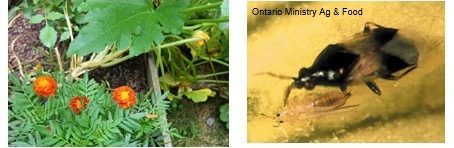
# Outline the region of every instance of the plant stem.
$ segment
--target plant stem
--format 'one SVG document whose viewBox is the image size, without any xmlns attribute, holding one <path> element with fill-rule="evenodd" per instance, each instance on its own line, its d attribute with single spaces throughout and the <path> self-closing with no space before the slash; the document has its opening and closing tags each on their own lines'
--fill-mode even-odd
<svg viewBox="0 0 454 148">
<path fill-rule="evenodd" d="M 173 46 L 177 46 L 178 45 L 187 43 L 192 42 L 199 41 L 197 40 L 201 40 L 204 38 L 189 38 L 187 39 L 181 40 L 174 42 L 169 43 L 157 46 L 159 47 L 157 48 L 165 48 Z"/>
<path fill-rule="evenodd" d="M 58 50 L 58 47 L 56 47 L 54 48 L 55 52 L 55 53 L 57 60 L 60 72 L 63 73 L 64 71 L 62 62 L 60 54 Z"/>
<path fill-rule="evenodd" d="M 228 84 L 229 82 L 230 81 L 218 80 L 199 80 L 196 82 L 207 83 L 223 83 Z"/>
<path fill-rule="evenodd" d="M 67 9 L 68 5 L 67 7 L 67 3 L 69 2 L 65 1 L 65 8 L 62 10 L 64 10 L 64 14 L 65 18 L 67 24 L 71 39 L 72 42 L 74 39 L 72 28 L 72 27 L 69 17 Z"/>
<path fill-rule="evenodd" d="M 14 23 L 16 19 L 22 15 L 22 12 L 18 13 L 15 17 L 12 18 L 8 24 L 8 28 L 11 28 L 13 23 Z"/>
<path fill-rule="evenodd" d="M 228 74 L 229 72 L 230 71 L 226 71 L 222 72 L 219 72 L 210 74 L 202 75 L 198 75 L 197 78 L 198 79 L 206 78 L 214 76 Z"/>
<path fill-rule="evenodd" d="M 208 3 L 207 5 L 194 7 L 186 9 L 186 10 L 182 12 L 186 13 L 192 13 L 200 11 L 204 11 L 210 9 L 220 7 L 218 6 L 222 5 L 223 2 L 218 2 L 214 3 Z"/>
<path fill-rule="evenodd" d="M 183 40 L 183 38 L 177 35 L 169 34 L 171 35 L 167 35 L 166 38 L 168 37 L 171 38 L 169 37 L 174 38 L 179 40 Z"/>
<path fill-rule="evenodd" d="M 219 23 L 228 22 L 229 20 L 230 19 L 226 16 L 227 17 L 222 17 L 215 19 L 201 19 L 189 20 L 184 24 L 193 24 L 208 23 Z"/>
<path fill-rule="evenodd" d="M 21 78 L 25 78 L 25 76 L 23 70 L 22 64 L 19 58 L 15 53 L 14 49 L 15 43 L 21 36 L 22 35 L 19 35 L 12 41 L 11 46 L 11 51 L 14 58 L 15 58 L 18 65 L 19 74 L 23 77 Z"/>
<path fill-rule="evenodd" d="M 128 49 L 128 48 L 120 50 L 119 50 L 112 54 L 107 55 L 102 61 L 96 62 L 91 62 L 85 66 L 85 67 L 89 68 L 94 67 L 101 65 L 101 67 L 107 67 L 112 66 L 119 63 L 129 59 L 133 57 L 134 56 L 126 56 L 118 59 L 114 59 L 116 58 L 123 53 L 129 50 Z M 160 45 L 156 48 L 165 48 L 178 45 L 197 41 L 203 39 L 201 38 L 191 38 L 187 39 L 181 40 L 174 42 L 173 42 L 166 44 Z M 159 63 L 158 61 L 157 63 Z M 118 60 L 120 61 L 117 61 Z M 111 62 L 108 62 L 109 61 Z M 107 62 L 109 63 L 106 63 Z"/>
<path fill-rule="evenodd" d="M 229 67 L 229 64 L 220 60 L 216 59 L 211 59 L 211 61 L 212 61 L 225 66 L 228 67 Z M 200 56 L 202 59 L 206 60 L 210 60 L 210 59 L 206 57 Z"/>
<path fill-rule="evenodd" d="M 192 31 L 192 30 L 207 26 L 214 26 L 218 24 L 214 23 L 200 23 L 202 24 L 198 24 L 193 26 L 185 26 L 184 25 L 183 30 L 188 30 Z"/>
<path fill-rule="evenodd" d="M 110 62 L 103 64 L 100 65 L 100 67 L 109 67 L 117 64 L 127 60 L 131 58 L 133 56 L 128 55 L 123 57 L 122 57 L 118 59 L 116 59 Z"/>
</svg>

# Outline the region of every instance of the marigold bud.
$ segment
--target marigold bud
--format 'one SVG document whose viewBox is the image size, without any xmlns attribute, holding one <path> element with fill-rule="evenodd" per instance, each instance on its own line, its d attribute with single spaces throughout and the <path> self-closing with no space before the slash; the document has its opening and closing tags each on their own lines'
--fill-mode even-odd
<svg viewBox="0 0 454 148">
<path fill-rule="evenodd" d="M 74 96 L 70 102 L 70 108 L 72 108 L 73 112 L 77 114 L 79 114 L 81 110 L 81 109 L 85 109 L 87 106 L 89 102 L 88 98 L 85 95 L 83 99 L 83 103 L 82 105 L 81 98 L 77 96 L 75 96 L 75 98 Z"/>
</svg>

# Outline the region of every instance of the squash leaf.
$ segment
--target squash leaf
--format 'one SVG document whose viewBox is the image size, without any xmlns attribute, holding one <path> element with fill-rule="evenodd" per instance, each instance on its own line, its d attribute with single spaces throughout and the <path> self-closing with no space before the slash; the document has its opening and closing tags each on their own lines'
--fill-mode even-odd
<svg viewBox="0 0 454 148">
<path fill-rule="evenodd" d="M 187 92 L 184 94 L 194 102 L 197 103 L 201 102 L 205 102 L 208 98 L 210 95 L 210 97 L 214 97 L 216 93 L 213 91 L 207 88 L 198 90 L 195 91 Z"/>
<path fill-rule="evenodd" d="M 188 1 L 168 0 L 161 3 L 159 7 L 153 10 L 151 4 L 145 0 L 114 0 L 110 1 L 102 0 L 88 0 L 83 8 L 89 10 L 83 21 L 89 23 L 82 28 L 75 40 L 71 43 L 67 53 L 68 56 L 75 54 L 82 56 L 103 50 L 108 45 L 117 44 L 118 49 L 122 49 L 130 47 L 129 54 L 135 56 L 148 51 L 152 48 L 160 44 L 164 41 L 164 33 L 180 34 L 184 23 L 184 14 L 180 12 L 186 9 L 189 5 Z"/>
</svg>

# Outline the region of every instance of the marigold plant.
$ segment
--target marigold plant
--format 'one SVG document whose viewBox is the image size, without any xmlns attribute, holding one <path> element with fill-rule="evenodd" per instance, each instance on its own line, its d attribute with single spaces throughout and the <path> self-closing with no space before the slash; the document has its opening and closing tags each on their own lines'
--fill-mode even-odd
<svg viewBox="0 0 454 148">
<path fill-rule="evenodd" d="M 75 96 L 75 98 L 74 96 L 70 102 L 70 105 L 69 105 L 72 109 L 74 113 L 79 114 L 81 110 L 81 109 L 85 109 L 87 106 L 89 102 L 89 100 L 85 95 L 83 98 L 83 102 L 82 104 L 82 100 L 79 96 Z"/>
<path fill-rule="evenodd" d="M 136 95 L 134 90 L 128 86 L 120 86 L 122 87 L 115 88 L 113 91 L 112 95 L 115 102 L 118 103 L 119 106 L 124 109 L 130 108 L 132 106 L 136 103 Z"/>
<path fill-rule="evenodd" d="M 54 96 L 55 92 L 57 88 L 57 83 L 52 76 L 40 76 L 34 81 L 33 86 L 33 88 L 37 95 L 40 96 L 45 97 L 49 97 Z"/>
<path fill-rule="evenodd" d="M 19 79 L 11 73 L 8 77 L 9 81 L 8 132 L 8 146 L 13 147 L 93 147 L 98 146 L 121 147 L 137 147 L 141 146 L 146 147 L 164 146 L 165 143 L 164 138 L 163 131 L 168 131 L 171 135 L 171 127 L 166 120 L 166 111 L 170 103 L 165 100 L 168 91 L 162 95 L 150 92 L 145 94 L 135 93 L 130 87 L 121 87 L 117 89 L 118 93 L 129 96 L 123 106 L 138 104 L 128 109 L 123 109 L 114 101 L 112 101 L 112 92 L 107 88 L 105 84 L 88 79 L 88 74 L 85 74 L 83 79 L 77 80 L 69 80 L 67 76 L 57 72 L 51 75 L 58 81 L 59 86 L 52 99 L 42 101 L 40 97 L 35 94 L 33 87 L 34 84 L 30 82 L 29 76 Z M 146 115 L 154 115 L 152 119 L 144 116 Z"/>
</svg>

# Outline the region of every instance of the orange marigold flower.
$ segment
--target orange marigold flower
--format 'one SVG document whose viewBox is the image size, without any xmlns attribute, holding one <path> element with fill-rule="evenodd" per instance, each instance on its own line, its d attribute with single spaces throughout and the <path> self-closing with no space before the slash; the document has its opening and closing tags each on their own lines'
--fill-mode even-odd
<svg viewBox="0 0 454 148">
<path fill-rule="evenodd" d="M 33 86 L 34 90 L 38 96 L 47 97 L 54 96 L 55 92 L 57 88 L 57 84 L 53 77 L 49 76 L 39 76 L 34 82 Z"/>
<path fill-rule="evenodd" d="M 119 104 L 119 105 L 121 108 L 126 109 L 130 107 L 136 103 L 136 95 L 134 90 L 128 86 L 120 86 L 122 87 L 115 88 L 112 93 L 114 101 Z"/>
<path fill-rule="evenodd" d="M 85 95 L 83 98 L 83 104 L 82 106 L 81 98 L 77 96 L 75 96 L 75 98 L 74 96 L 70 102 L 70 105 L 69 105 L 72 109 L 74 113 L 79 114 L 81 110 L 81 109 L 85 109 L 87 106 L 89 102 L 88 98 Z"/>
</svg>

